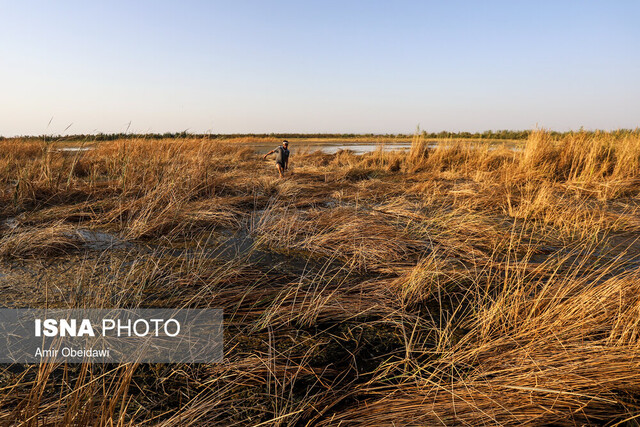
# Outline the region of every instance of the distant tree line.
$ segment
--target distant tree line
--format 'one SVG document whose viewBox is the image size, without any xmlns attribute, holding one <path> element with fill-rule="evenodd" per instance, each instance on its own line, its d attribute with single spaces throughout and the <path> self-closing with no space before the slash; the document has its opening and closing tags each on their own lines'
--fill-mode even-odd
<svg viewBox="0 0 640 427">
<path fill-rule="evenodd" d="M 523 140 L 528 138 L 533 131 L 531 130 L 498 130 L 496 131 L 488 130 L 483 132 L 454 132 L 442 131 L 437 133 L 422 131 L 422 135 L 426 138 L 433 139 L 451 138 L 454 139 L 460 138 L 467 139 L 514 140 Z M 582 128 L 576 131 L 571 131 L 561 132 L 550 130 L 546 131 L 553 136 L 560 137 L 574 134 L 583 133 L 592 134 L 600 132 L 608 132 L 617 136 L 621 136 L 640 133 L 640 129 L 619 129 L 612 131 L 604 131 L 600 130 L 590 131 L 586 131 Z"/>
<path fill-rule="evenodd" d="M 488 130 L 481 133 L 479 132 L 448 132 L 450 131 L 432 132 L 422 131 L 422 135 L 426 138 L 433 139 L 450 138 L 457 139 L 455 138 L 474 139 L 500 139 L 519 140 L 528 138 L 531 133 L 531 130 L 496 130 L 498 131 Z M 559 134 L 557 131 L 552 133 Z"/>
<path fill-rule="evenodd" d="M 204 138 L 221 139 L 247 137 L 264 138 L 338 138 L 375 137 L 408 137 L 412 135 L 392 134 L 377 134 L 369 133 L 365 134 L 347 133 L 258 133 L 211 134 L 201 134 L 184 132 L 166 133 L 148 133 L 144 134 L 122 133 L 75 134 L 62 136 L 60 135 L 46 135 L 34 136 L 30 135 L 18 136 L 16 138 L 28 140 L 45 139 L 62 139 L 66 141 L 108 141 L 126 138 L 167 139 L 190 138 Z M 0 136 L 0 140 L 9 138 Z"/>
<path fill-rule="evenodd" d="M 22 136 L 16 138 L 27 140 L 35 140 L 39 139 L 73 141 L 106 141 L 127 138 L 162 139 L 195 138 L 202 138 L 221 139 L 246 137 L 263 138 L 276 138 L 280 139 L 291 138 L 342 138 L 346 139 L 353 138 L 410 138 L 413 134 L 382 134 L 366 133 L 362 134 L 352 133 L 247 133 L 225 134 L 197 134 L 184 131 L 172 133 L 155 133 L 141 134 L 119 133 L 80 134 L 63 136 L 58 135 Z M 533 130 L 489 130 L 482 132 L 452 132 L 448 131 L 428 132 L 423 130 L 419 133 L 424 137 L 430 139 L 468 139 L 501 140 L 523 140 L 528 138 Z M 632 129 L 620 129 L 612 131 L 597 130 L 593 131 L 586 131 L 582 129 L 575 131 L 560 132 L 549 130 L 550 135 L 560 137 L 580 133 L 588 133 L 609 132 L 617 136 L 632 134 L 636 135 L 640 134 L 640 128 Z M 0 135 L 0 140 L 9 139 Z"/>
</svg>

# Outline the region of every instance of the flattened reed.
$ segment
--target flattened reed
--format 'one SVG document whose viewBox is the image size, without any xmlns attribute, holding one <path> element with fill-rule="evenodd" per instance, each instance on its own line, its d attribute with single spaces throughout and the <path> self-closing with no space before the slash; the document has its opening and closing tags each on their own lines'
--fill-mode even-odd
<svg viewBox="0 0 640 427">
<path fill-rule="evenodd" d="M 578 132 L 558 137 L 542 130 L 533 132 L 521 146 L 450 140 L 433 146 L 418 134 L 408 152 L 379 150 L 359 156 L 346 150 L 333 154 L 303 152 L 291 157 L 291 173 L 282 181 L 273 167 L 247 146 L 248 140 L 196 138 L 149 140 L 140 137 L 92 143 L 90 151 L 60 152 L 55 141 L 0 140 L 0 191 L 2 226 L 0 233 L 1 289 L 22 305 L 68 307 L 221 307 L 225 309 L 225 361 L 210 365 L 71 365 L 7 366 L 0 371 L 0 420 L 9 424 L 46 425 L 222 424 L 227 425 L 576 425 L 624 423 L 638 417 L 640 334 L 640 260 L 638 194 L 640 187 L 640 135 L 633 133 Z M 128 243 L 118 250 L 90 249 L 79 228 L 108 231 Z M 278 143 L 269 137 L 254 142 Z"/>
</svg>

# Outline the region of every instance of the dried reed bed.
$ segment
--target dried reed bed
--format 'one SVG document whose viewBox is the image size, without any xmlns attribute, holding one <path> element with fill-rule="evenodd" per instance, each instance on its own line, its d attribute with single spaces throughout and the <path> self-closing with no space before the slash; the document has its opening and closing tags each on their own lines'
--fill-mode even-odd
<svg viewBox="0 0 640 427">
<path fill-rule="evenodd" d="M 617 423 L 639 416 L 638 333 L 640 247 L 637 243 L 640 137 L 637 133 L 577 133 L 558 138 L 536 130 L 519 150 L 452 140 L 432 147 L 418 134 L 409 152 L 379 150 L 360 156 L 344 150 L 335 154 L 301 153 L 291 159 L 293 174 L 284 181 L 241 140 L 180 139 L 154 140 L 135 138 L 98 143 L 92 151 L 69 153 L 58 152 L 54 141 L 0 140 L 1 219 L 17 217 L 1 230 L 1 257 L 28 263 L 46 260 L 62 264 L 61 275 L 49 277 L 50 267 L 41 266 L 39 288 L 49 306 L 98 307 L 224 307 L 226 315 L 225 362 L 213 365 L 43 365 L 2 368 L 1 422 L 30 425 L 245 424 L 260 425 L 563 425 Z M 108 230 L 133 245 L 124 250 L 92 252 L 77 232 L 78 227 Z M 220 255 L 238 250 L 234 257 Z"/>
<path fill-rule="evenodd" d="M 640 381 L 638 371 L 638 321 L 639 317 L 638 276 L 636 271 L 614 277 L 602 282 L 592 275 L 584 278 L 552 279 L 545 282 L 521 280 L 514 280 L 492 300 L 485 299 L 472 326 L 474 333 L 455 343 L 448 340 L 430 351 L 442 351 L 438 358 L 425 363 L 418 362 L 421 351 L 417 351 L 407 360 L 399 362 L 410 366 L 401 378 L 395 378 L 390 386 L 383 375 L 363 387 L 361 393 L 370 397 L 350 411 L 333 416 L 326 424 L 345 422 L 350 425 L 445 424 L 553 425 L 600 424 L 637 416 L 636 397 Z"/>
<path fill-rule="evenodd" d="M 276 206 L 272 206 L 264 211 L 255 227 L 255 232 L 266 244 L 289 250 L 308 251 L 315 255 L 330 257 L 335 254 L 344 262 L 345 267 L 366 270 L 406 265 L 416 255 L 427 249 L 427 243 L 411 237 L 408 233 L 388 222 L 387 218 L 374 211 L 367 212 L 347 207 L 337 207 L 332 209 L 299 211 Z"/>
<path fill-rule="evenodd" d="M 4 233 L 0 239 L 0 257 L 9 258 L 41 257 L 54 256 L 70 252 L 78 249 L 81 243 L 81 238 L 76 232 L 74 227 L 60 223 L 45 227 L 37 227 L 24 230 L 12 230 Z"/>
</svg>

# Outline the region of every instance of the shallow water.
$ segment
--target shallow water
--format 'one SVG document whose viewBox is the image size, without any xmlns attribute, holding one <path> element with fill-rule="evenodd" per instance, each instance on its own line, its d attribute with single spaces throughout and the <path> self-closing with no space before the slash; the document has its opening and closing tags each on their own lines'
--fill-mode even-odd
<svg viewBox="0 0 640 427">
<path fill-rule="evenodd" d="M 297 141 L 292 139 L 290 143 L 291 154 L 310 153 L 318 151 L 328 154 L 334 154 L 341 150 L 348 150 L 358 155 L 375 151 L 379 149 L 386 152 L 399 150 L 402 151 L 409 150 L 411 146 L 411 142 L 407 141 L 400 142 L 394 141 L 386 141 L 382 143 L 379 141 L 361 141 L 339 140 L 325 140 Z M 521 149 L 517 144 L 511 141 L 495 140 L 480 140 L 476 141 L 463 141 L 472 144 L 488 144 L 492 150 L 500 146 L 505 145 L 515 151 L 520 151 Z M 276 148 L 279 144 L 277 143 L 253 143 L 240 143 L 253 149 L 259 154 L 264 154 Z M 56 151 L 72 153 L 89 151 L 95 147 L 78 147 L 71 146 L 59 148 Z M 445 140 L 441 141 L 428 141 L 428 147 L 431 149 L 435 148 L 440 144 L 450 142 Z"/>
<path fill-rule="evenodd" d="M 58 148 L 57 151 L 66 152 L 79 152 L 88 151 L 93 149 L 93 147 L 61 147 L 63 148 Z"/>
<path fill-rule="evenodd" d="M 377 141 L 365 142 L 354 142 L 346 140 L 342 141 L 337 140 L 325 141 L 299 141 L 291 140 L 289 147 L 290 151 L 294 154 L 319 151 L 329 154 L 334 154 L 341 150 L 348 150 L 352 151 L 357 155 L 373 152 L 379 149 L 385 152 L 398 150 L 405 151 L 411 149 L 411 142 L 387 142 L 381 143 Z M 514 142 L 493 140 L 485 140 L 483 141 L 464 141 L 470 144 L 488 144 L 491 150 L 504 145 L 515 151 L 521 150 Z M 264 154 L 276 148 L 279 144 L 251 143 L 245 144 L 254 149 L 257 153 Z M 435 148 L 440 144 L 450 142 L 448 141 L 428 141 L 428 146 L 431 150 Z"/>
<path fill-rule="evenodd" d="M 341 150 L 348 150 L 352 151 L 356 154 L 362 154 L 374 151 L 380 147 L 384 151 L 403 150 L 407 150 L 411 147 L 411 143 L 396 143 L 380 144 L 376 142 L 367 143 L 357 142 L 357 143 L 345 141 L 343 142 L 338 142 L 316 143 L 310 142 L 290 143 L 290 151 L 294 154 L 308 152 L 313 152 L 320 151 L 327 154 L 334 154 Z M 276 148 L 279 144 L 266 144 L 261 143 L 257 144 L 246 144 L 255 149 L 256 153 L 264 154 Z M 429 145 L 435 147 L 435 144 Z"/>
<path fill-rule="evenodd" d="M 84 245 L 89 249 L 100 251 L 116 249 L 124 249 L 133 247 L 132 243 L 127 242 L 112 234 L 106 232 L 82 228 L 78 228 L 76 231 L 77 235 Z"/>
</svg>

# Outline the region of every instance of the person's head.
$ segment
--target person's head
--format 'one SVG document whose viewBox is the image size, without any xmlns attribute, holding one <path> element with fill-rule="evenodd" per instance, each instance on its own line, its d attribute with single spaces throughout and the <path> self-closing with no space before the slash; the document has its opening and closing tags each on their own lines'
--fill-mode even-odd
<svg viewBox="0 0 640 427">
<path fill-rule="evenodd" d="M 288 148 L 288 144 L 289 144 L 287 140 L 284 140 L 282 143 L 282 144 L 284 148 Z"/>
</svg>

